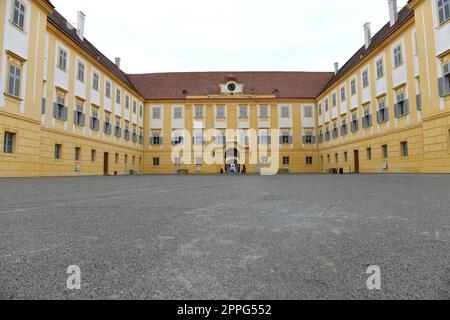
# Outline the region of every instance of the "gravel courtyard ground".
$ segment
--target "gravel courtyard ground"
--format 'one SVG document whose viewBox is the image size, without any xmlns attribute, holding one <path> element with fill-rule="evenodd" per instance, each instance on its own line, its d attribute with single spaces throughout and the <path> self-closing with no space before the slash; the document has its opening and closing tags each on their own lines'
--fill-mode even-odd
<svg viewBox="0 0 450 320">
<path fill-rule="evenodd" d="M 360 299 L 450 299 L 450 175 L 282 175 L 274 177 L 246 176 L 157 176 L 146 176 L 15 179 L 0 179 L 0 299 Z M 371 264 L 381 267 L 382 290 L 369 291 L 366 285 L 367 269 Z M 81 290 L 67 290 L 68 265 L 78 265 L 81 269 Z"/>
</svg>

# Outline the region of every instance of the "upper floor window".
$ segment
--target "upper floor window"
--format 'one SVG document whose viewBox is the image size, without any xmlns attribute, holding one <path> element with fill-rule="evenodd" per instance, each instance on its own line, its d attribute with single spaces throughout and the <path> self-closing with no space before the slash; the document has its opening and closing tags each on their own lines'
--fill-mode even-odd
<svg viewBox="0 0 450 320">
<path fill-rule="evenodd" d="M 224 118 L 225 116 L 225 107 L 223 106 L 217 106 L 216 109 L 216 117 L 219 118 Z"/>
<path fill-rule="evenodd" d="M 84 82 L 85 72 L 85 67 L 84 63 L 80 62 L 78 62 L 77 75 L 77 79 L 80 81 Z"/>
<path fill-rule="evenodd" d="M 154 119 L 161 119 L 161 109 L 159 107 L 155 107 L 153 108 L 152 117 Z"/>
<path fill-rule="evenodd" d="M 332 106 L 333 108 L 337 106 L 337 100 L 336 93 L 333 93 L 332 96 Z"/>
<path fill-rule="evenodd" d="M 144 106 L 140 105 L 139 110 L 139 116 L 142 117 L 143 115 L 143 107 Z"/>
<path fill-rule="evenodd" d="M 357 80 L 353 79 L 351 81 L 351 94 L 352 96 L 356 94 L 356 81 Z"/>
<path fill-rule="evenodd" d="M 118 89 L 116 89 L 116 103 L 119 104 L 121 103 L 121 91 Z"/>
<path fill-rule="evenodd" d="M 320 102 L 318 106 L 318 111 L 320 117 L 322 114 L 322 105 Z"/>
<path fill-rule="evenodd" d="M 198 118 L 202 118 L 204 117 L 203 110 L 203 106 L 195 106 L 195 117 Z"/>
<path fill-rule="evenodd" d="M 99 74 L 96 72 L 94 72 L 93 75 L 93 82 L 92 86 L 94 90 L 98 91 L 99 89 Z"/>
<path fill-rule="evenodd" d="M 125 108 L 128 109 L 129 109 L 130 101 L 130 100 L 129 96 L 126 96 L 125 99 Z"/>
<path fill-rule="evenodd" d="M 174 110 L 174 119 L 182 119 L 183 117 L 182 107 L 175 107 Z"/>
<path fill-rule="evenodd" d="M 25 6 L 21 1 L 17 0 L 14 1 L 14 6 L 13 17 L 12 22 L 18 27 L 22 30 L 24 30 L 25 16 Z"/>
<path fill-rule="evenodd" d="M 363 88 L 365 88 L 369 86 L 369 81 L 368 70 L 364 70 L 362 74 L 362 78 Z"/>
<path fill-rule="evenodd" d="M 268 106 L 260 106 L 259 111 L 259 117 L 262 118 L 267 118 L 268 116 Z"/>
<path fill-rule="evenodd" d="M 399 46 L 394 49 L 394 64 L 396 68 L 402 64 L 403 64 L 403 60 L 401 46 Z"/>
<path fill-rule="evenodd" d="M 450 94 L 450 63 L 448 63 L 443 65 L 443 77 L 442 77 L 438 79 L 439 89 L 439 93 L 440 97 L 444 97 Z"/>
<path fill-rule="evenodd" d="M 341 102 L 344 102 L 346 99 L 346 91 L 345 89 L 347 88 L 343 87 L 341 89 Z"/>
<path fill-rule="evenodd" d="M 282 106 L 281 109 L 281 118 L 289 118 L 290 116 L 290 111 L 288 106 Z"/>
<path fill-rule="evenodd" d="M 439 20 L 440 24 L 442 24 L 446 22 L 450 19 L 450 0 L 438 0 L 438 4 Z"/>
<path fill-rule="evenodd" d="M 105 95 L 107 98 L 111 98 L 111 82 L 107 81 L 106 80 L 105 89 Z"/>
<path fill-rule="evenodd" d="M 376 62 L 376 66 L 377 78 L 379 79 L 383 77 L 384 75 L 384 70 L 383 59 L 381 59 Z"/>
<path fill-rule="evenodd" d="M 309 118 L 313 116 L 312 113 L 312 106 L 305 106 L 304 109 L 304 116 L 305 118 Z"/>
<path fill-rule="evenodd" d="M 329 104 L 328 99 L 325 99 L 325 112 L 327 112 L 329 108 Z"/>
<path fill-rule="evenodd" d="M 137 105 L 136 101 L 133 101 L 133 113 L 136 113 L 137 111 Z"/>
<path fill-rule="evenodd" d="M 65 49 L 60 48 L 59 50 L 58 57 L 58 67 L 64 70 L 66 70 L 67 66 L 67 51 L 63 50 Z"/>
<path fill-rule="evenodd" d="M 243 118 L 247 118 L 248 116 L 248 107 L 246 106 L 239 106 L 239 117 Z"/>
<path fill-rule="evenodd" d="M 20 96 L 21 77 L 22 73 L 21 65 L 11 62 L 9 65 L 8 80 L 7 87 L 7 91 L 9 95 L 19 98 Z"/>
</svg>

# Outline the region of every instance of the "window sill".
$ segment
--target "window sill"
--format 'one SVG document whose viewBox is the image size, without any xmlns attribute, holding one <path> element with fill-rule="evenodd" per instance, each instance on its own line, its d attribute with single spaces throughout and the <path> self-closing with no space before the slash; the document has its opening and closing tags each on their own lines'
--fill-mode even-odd
<svg viewBox="0 0 450 320">
<path fill-rule="evenodd" d="M 18 157 L 18 154 L 14 152 L 15 153 L 6 153 L 2 152 L 1 155 L 8 158 L 14 158 Z"/>
<path fill-rule="evenodd" d="M 450 24 L 450 19 L 447 19 L 447 20 L 439 24 L 437 28 L 439 30 L 445 27 L 449 24 Z"/>
<path fill-rule="evenodd" d="M 9 20 L 10 25 L 16 29 L 18 31 L 24 35 L 27 35 L 27 32 L 23 29 L 25 28 L 22 28 L 15 23 L 11 20 Z"/>
<path fill-rule="evenodd" d="M 404 62 L 402 62 L 402 63 L 393 67 L 393 70 L 395 70 L 403 66 L 404 64 Z"/>
<path fill-rule="evenodd" d="M 404 114 L 396 116 L 397 119 L 402 119 L 406 117 L 408 114 L 409 116 L 409 113 L 405 113 L 407 114 Z"/>
<path fill-rule="evenodd" d="M 61 67 L 62 66 L 57 66 L 57 70 L 58 69 L 63 72 L 66 73 L 68 73 L 68 70 Z"/>
<path fill-rule="evenodd" d="M 17 102 L 20 102 L 25 101 L 19 97 L 13 95 L 9 95 L 11 94 L 5 92 L 4 95 L 6 97 Z"/>
</svg>

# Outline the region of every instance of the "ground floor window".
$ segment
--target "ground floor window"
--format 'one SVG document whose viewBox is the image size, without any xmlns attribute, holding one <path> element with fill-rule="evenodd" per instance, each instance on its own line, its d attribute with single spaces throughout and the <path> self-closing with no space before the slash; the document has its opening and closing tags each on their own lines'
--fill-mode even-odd
<svg viewBox="0 0 450 320">
<path fill-rule="evenodd" d="M 135 156 L 133 156 L 132 159 L 132 165 L 135 165 Z"/>
<path fill-rule="evenodd" d="M 91 162 L 95 162 L 96 160 L 96 150 L 91 150 Z"/>
<path fill-rule="evenodd" d="M 383 145 L 382 147 L 382 151 L 383 159 L 387 159 L 388 157 L 388 147 L 387 145 Z"/>
<path fill-rule="evenodd" d="M 288 157 L 283 157 L 283 165 L 289 165 L 290 163 L 290 158 Z"/>
<path fill-rule="evenodd" d="M 80 161 L 81 155 L 81 148 L 79 147 L 75 147 L 75 161 Z"/>
<path fill-rule="evenodd" d="M 367 148 L 367 158 L 368 160 L 372 160 L 372 150 L 369 146 L 369 148 Z"/>
<path fill-rule="evenodd" d="M 409 153 L 408 146 L 408 142 L 404 141 L 406 142 L 401 142 L 401 156 L 404 157 L 408 157 Z"/>
<path fill-rule="evenodd" d="M 309 157 L 306 157 L 306 165 L 312 165 L 313 163 L 313 158 L 311 156 L 307 156 Z"/>
<path fill-rule="evenodd" d="M 347 162 L 348 162 L 348 152 L 344 152 L 344 161 Z"/>
<path fill-rule="evenodd" d="M 119 162 L 119 155 L 117 152 L 115 155 L 115 163 L 118 164 Z"/>
<path fill-rule="evenodd" d="M 339 163 L 339 154 L 337 153 L 335 153 L 335 162 L 338 163 Z"/>
<path fill-rule="evenodd" d="M 160 159 L 158 157 L 154 157 L 153 160 L 153 166 L 159 166 L 160 164 Z"/>
<path fill-rule="evenodd" d="M 14 151 L 16 135 L 15 133 L 7 132 L 5 132 L 4 137 L 4 141 L 3 152 L 9 154 L 15 153 L 14 152 Z"/>
<path fill-rule="evenodd" d="M 62 158 L 62 145 L 60 144 L 55 144 L 54 154 L 54 158 L 58 160 Z"/>
<path fill-rule="evenodd" d="M 175 157 L 174 160 L 174 165 L 180 165 L 181 164 L 181 160 L 180 157 Z"/>
</svg>

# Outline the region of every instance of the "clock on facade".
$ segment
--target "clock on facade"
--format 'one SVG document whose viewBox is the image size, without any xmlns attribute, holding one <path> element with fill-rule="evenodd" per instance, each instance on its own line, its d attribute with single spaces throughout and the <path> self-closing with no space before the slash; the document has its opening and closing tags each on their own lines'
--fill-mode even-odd
<svg viewBox="0 0 450 320">
<path fill-rule="evenodd" d="M 236 89 L 236 84 L 234 83 L 229 83 L 227 87 L 229 92 L 234 92 Z"/>
</svg>

